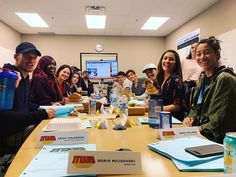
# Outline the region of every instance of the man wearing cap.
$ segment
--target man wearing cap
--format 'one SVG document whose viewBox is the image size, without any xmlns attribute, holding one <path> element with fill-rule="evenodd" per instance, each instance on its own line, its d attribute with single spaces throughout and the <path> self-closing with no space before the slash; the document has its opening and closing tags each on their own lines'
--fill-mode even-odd
<svg viewBox="0 0 236 177">
<path fill-rule="evenodd" d="M 151 63 L 147 64 L 144 68 L 142 72 L 145 73 L 148 78 L 149 79 L 155 83 L 157 74 L 157 66 L 155 64 Z"/>
<path fill-rule="evenodd" d="M 28 42 L 23 42 L 17 46 L 14 56 L 15 61 L 14 65 L 9 64 L 5 64 L 2 68 L 7 68 L 18 72 L 18 85 L 15 90 L 14 101 L 12 110 L 1 110 L 0 113 L 1 117 L 0 122 L 0 133 L 1 137 L 0 141 L 1 153 L 3 153 L 5 149 L 3 148 L 7 148 L 8 154 L 11 149 L 13 154 L 18 149 L 24 140 L 31 131 L 27 130 L 28 126 L 37 124 L 41 122 L 41 120 L 54 117 L 55 113 L 55 110 L 51 109 L 42 110 L 38 110 L 39 106 L 31 103 L 30 100 L 30 87 L 29 73 L 33 71 L 35 66 L 37 62 L 37 57 L 42 55 L 33 44 Z"/>
</svg>

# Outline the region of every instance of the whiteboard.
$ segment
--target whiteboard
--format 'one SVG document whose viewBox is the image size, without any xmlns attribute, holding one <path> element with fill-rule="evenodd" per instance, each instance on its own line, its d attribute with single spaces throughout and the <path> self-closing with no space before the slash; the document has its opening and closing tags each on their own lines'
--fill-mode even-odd
<svg viewBox="0 0 236 177">
<path fill-rule="evenodd" d="M 2 67 L 5 63 L 9 63 L 14 64 L 14 52 L 11 50 L 7 49 L 3 47 L 0 47 L 0 67 Z"/>
<path fill-rule="evenodd" d="M 236 72 L 236 29 L 233 30 L 222 34 L 221 33 L 218 37 L 219 40 L 222 41 L 221 44 L 221 63 L 226 66 L 231 67 L 235 70 L 233 71 Z"/>
</svg>

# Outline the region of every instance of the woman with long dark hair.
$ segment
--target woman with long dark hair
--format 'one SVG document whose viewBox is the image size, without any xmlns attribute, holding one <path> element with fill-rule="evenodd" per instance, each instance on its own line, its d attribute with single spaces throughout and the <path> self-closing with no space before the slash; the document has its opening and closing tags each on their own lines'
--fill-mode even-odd
<svg viewBox="0 0 236 177">
<path fill-rule="evenodd" d="M 184 96 L 183 93 L 183 87 L 182 74 L 180 60 L 179 56 L 177 52 L 173 50 L 167 50 L 162 55 L 158 65 L 157 81 L 156 86 L 160 89 L 163 99 L 163 110 L 171 112 L 173 116 L 180 120 L 183 120 L 184 114 L 183 110 L 182 109 L 182 101 Z"/>
<path fill-rule="evenodd" d="M 66 92 L 66 87 L 68 86 L 70 79 L 71 81 L 72 74 L 72 70 L 70 66 L 65 64 L 63 65 L 61 65 L 58 69 L 56 73 L 56 79 L 60 92 L 62 96 L 66 97 L 68 96 Z"/>
</svg>

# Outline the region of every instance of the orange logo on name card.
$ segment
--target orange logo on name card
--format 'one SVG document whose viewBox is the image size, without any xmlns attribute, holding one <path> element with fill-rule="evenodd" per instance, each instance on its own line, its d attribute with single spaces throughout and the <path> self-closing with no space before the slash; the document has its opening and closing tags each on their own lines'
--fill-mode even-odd
<svg viewBox="0 0 236 177">
<path fill-rule="evenodd" d="M 41 142 L 44 144 L 52 144 L 55 140 L 56 142 L 56 137 L 54 136 L 41 136 L 40 141 Z"/>
<path fill-rule="evenodd" d="M 162 135 L 164 136 L 162 137 L 169 138 L 173 138 L 175 135 L 174 131 L 164 131 Z"/>
<path fill-rule="evenodd" d="M 95 165 L 95 160 L 94 156 L 74 156 L 73 159 L 72 164 L 73 164 L 78 168 L 90 168 L 94 163 Z"/>
</svg>

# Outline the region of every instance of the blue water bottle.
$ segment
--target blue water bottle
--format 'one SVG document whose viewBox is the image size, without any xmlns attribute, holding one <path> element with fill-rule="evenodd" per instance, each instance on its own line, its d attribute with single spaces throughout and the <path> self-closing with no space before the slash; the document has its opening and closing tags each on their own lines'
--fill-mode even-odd
<svg viewBox="0 0 236 177">
<path fill-rule="evenodd" d="M 163 109 L 163 102 L 162 95 L 160 94 L 150 94 L 150 97 L 148 105 L 148 123 L 151 128 L 154 128 L 159 129 L 160 127 L 160 113 Z"/>
<path fill-rule="evenodd" d="M 14 99 L 15 87 L 16 87 L 17 73 L 13 71 L 6 69 L 0 69 L 0 110 L 11 110 L 13 106 Z"/>
</svg>

